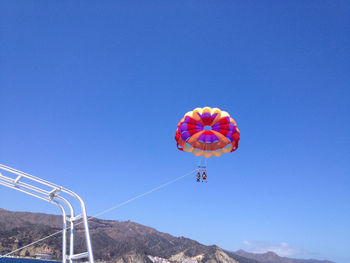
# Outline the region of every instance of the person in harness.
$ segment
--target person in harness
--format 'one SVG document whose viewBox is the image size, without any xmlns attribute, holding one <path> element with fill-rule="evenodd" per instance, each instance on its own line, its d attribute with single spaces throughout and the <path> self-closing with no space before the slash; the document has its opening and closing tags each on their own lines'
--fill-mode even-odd
<svg viewBox="0 0 350 263">
<path fill-rule="evenodd" d="M 205 170 L 202 175 L 202 183 L 204 180 L 207 184 L 207 176 Z"/>
<path fill-rule="evenodd" d="M 197 182 L 201 182 L 200 181 L 201 176 L 199 170 L 196 176 Z"/>
</svg>

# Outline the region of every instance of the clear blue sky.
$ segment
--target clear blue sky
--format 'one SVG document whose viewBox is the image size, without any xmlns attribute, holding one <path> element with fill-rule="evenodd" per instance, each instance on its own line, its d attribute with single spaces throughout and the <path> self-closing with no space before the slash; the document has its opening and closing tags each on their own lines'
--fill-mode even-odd
<svg viewBox="0 0 350 263">
<path fill-rule="evenodd" d="M 0 162 L 61 184 L 80 193 L 87 203 L 88 213 L 92 215 L 194 169 L 198 159 L 191 154 L 177 151 L 173 137 L 178 122 L 187 111 L 204 106 L 218 107 L 229 112 L 236 120 L 241 133 L 240 147 L 236 152 L 208 160 L 208 184 L 197 184 L 189 177 L 103 216 L 108 219 L 135 221 L 177 236 L 185 236 L 206 244 L 216 244 L 228 250 L 244 249 L 252 251 L 272 250 L 294 257 L 326 258 L 341 263 L 350 262 L 350 179 L 349 150 L 350 119 L 349 92 L 350 80 L 350 37 L 349 28 L 350 6 L 348 1 L 162 1 L 8 1 L 0 3 L 0 111 L 1 117 Z M 55 209 L 23 194 L 0 188 L 0 207 L 12 210 L 39 211 L 58 213 Z"/>
</svg>

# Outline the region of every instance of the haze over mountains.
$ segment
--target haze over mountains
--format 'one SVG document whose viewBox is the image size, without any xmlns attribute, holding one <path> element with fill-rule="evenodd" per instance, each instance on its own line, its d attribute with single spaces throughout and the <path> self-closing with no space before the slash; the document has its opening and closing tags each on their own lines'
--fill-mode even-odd
<svg viewBox="0 0 350 263">
<path fill-rule="evenodd" d="M 95 259 L 109 262 L 128 263 L 159 262 L 160 258 L 167 261 L 162 262 L 196 262 L 200 263 L 204 262 L 213 263 L 217 262 L 221 263 L 333 263 L 324 259 L 323 261 L 310 259 L 306 260 L 281 257 L 272 252 L 261 254 L 251 253 L 241 250 L 235 252 L 224 250 L 215 245 L 210 246 L 206 246 L 188 238 L 182 237 L 175 237 L 140 224 L 128 221 L 122 222 L 98 219 L 92 219 L 90 222 L 90 228 Z M 4 254 L 60 230 L 62 226 L 62 216 L 38 213 L 20 212 L 13 212 L 6 210 L 0 208 L 0 253 Z M 51 251 L 56 259 L 61 259 L 61 235 L 57 235 L 33 246 L 20 251 L 15 255 L 24 256 L 34 256 L 39 251 L 44 250 Z M 83 236 L 82 228 L 78 226 L 75 233 L 77 237 L 76 246 L 76 252 L 83 252 L 85 247 Z"/>
</svg>

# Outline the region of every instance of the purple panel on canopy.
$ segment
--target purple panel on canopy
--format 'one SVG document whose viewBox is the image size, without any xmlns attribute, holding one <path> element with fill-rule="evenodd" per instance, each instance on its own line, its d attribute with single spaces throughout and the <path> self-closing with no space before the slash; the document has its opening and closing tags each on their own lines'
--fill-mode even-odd
<svg viewBox="0 0 350 263">
<path fill-rule="evenodd" d="M 230 140 L 231 143 L 233 141 L 232 132 L 231 131 L 227 133 L 229 134 L 226 135 L 226 138 Z"/>
<path fill-rule="evenodd" d="M 187 123 L 183 123 L 179 126 L 179 130 L 182 134 L 182 132 L 187 131 Z"/>
<path fill-rule="evenodd" d="M 219 132 L 220 130 L 220 123 L 218 122 L 212 126 L 212 130 L 217 131 Z"/>
<path fill-rule="evenodd" d="M 191 137 L 190 133 L 186 131 L 187 132 L 185 132 L 181 134 L 181 138 L 185 141 L 186 141 Z"/>
<path fill-rule="evenodd" d="M 216 142 L 219 141 L 218 137 L 214 134 L 211 135 L 211 140 L 212 142 Z"/>
<path fill-rule="evenodd" d="M 205 142 L 205 137 L 207 137 L 203 134 L 201 134 L 198 139 L 198 141 L 203 142 Z"/>
<path fill-rule="evenodd" d="M 188 120 L 192 119 L 188 116 L 187 115 L 184 119 L 184 123 L 185 121 L 186 123 L 190 121 Z"/>
<path fill-rule="evenodd" d="M 202 118 L 206 118 L 211 117 L 211 114 L 207 112 L 205 112 L 201 115 L 200 115 Z"/>
<path fill-rule="evenodd" d="M 206 135 L 205 138 L 205 143 L 211 143 L 212 142 L 211 137 L 211 135 Z"/>
<path fill-rule="evenodd" d="M 203 134 L 199 136 L 198 141 L 204 143 L 212 143 L 218 141 L 218 137 L 216 135 L 212 134 L 206 135 L 207 134 Z"/>
<path fill-rule="evenodd" d="M 214 134 L 213 133 L 210 137 L 211 143 L 215 143 L 214 142 L 218 141 L 218 139 L 216 135 Z"/>
<path fill-rule="evenodd" d="M 203 126 L 201 125 L 197 125 L 196 128 L 198 132 L 203 130 Z"/>
</svg>

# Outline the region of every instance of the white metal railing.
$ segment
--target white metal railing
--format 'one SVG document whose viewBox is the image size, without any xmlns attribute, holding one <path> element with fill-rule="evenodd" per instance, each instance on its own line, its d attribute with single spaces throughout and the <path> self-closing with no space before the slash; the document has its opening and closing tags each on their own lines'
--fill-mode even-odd
<svg viewBox="0 0 350 263">
<path fill-rule="evenodd" d="M 63 187 L 26 173 L 4 165 L 0 164 L 0 170 L 4 170 L 6 174 L 0 173 L 0 185 L 2 185 L 48 202 L 57 206 L 61 210 L 63 219 L 62 236 L 62 262 L 66 263 L 67 259 L 71 263 L 75 260 L 83 258 L 88 258 L 90 263 L 94 263 L 94 261 L 88 224 L 88 220 L 85 205 L 81 197 L 72 191 Z M 76 254 L 74 254 L 74 229 L 76 224 L 82 222 L 78 220 L 82 220 L 84 227 L 87 252 Z M 75 216 L 75 212 L 72 203 L 68 199 L 61 196 L 61 194 L 65 194 L 74 198 L 80 204 L 81 214 Z M 70 224 L 69 230 L 70 232 L 70 239 L 69 256 L 66 250 L 67 238 L 66 234 L 67 230 L 67 220 Z M 68 207 L 69 215 L 66 210 Z M 23 182 L 24 178 L 27 182 Z M 49 190 L 44 189 L 49 187 Z"/>
</svg>

